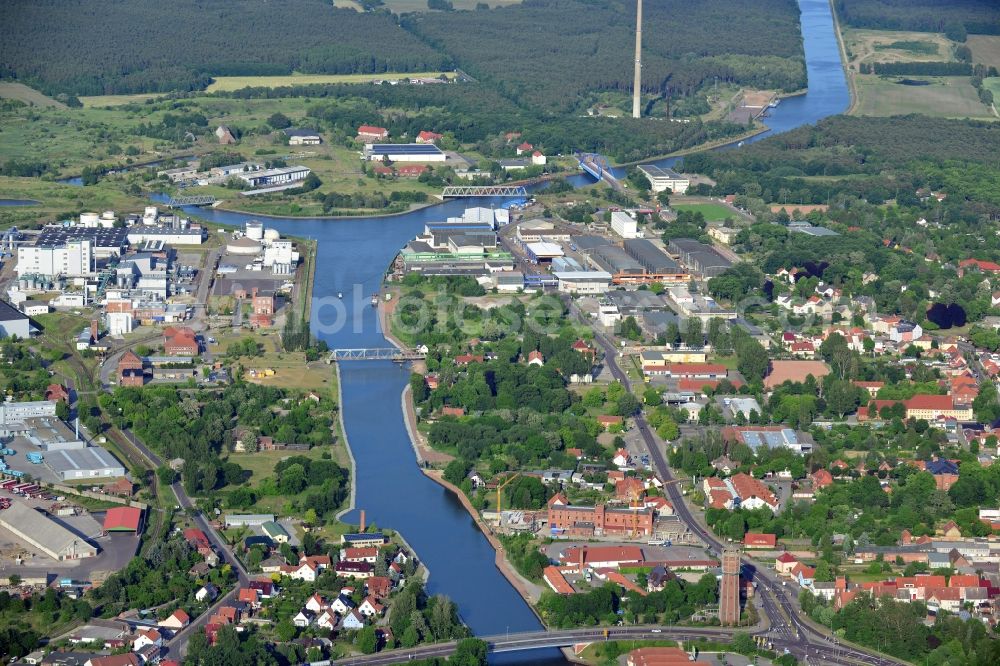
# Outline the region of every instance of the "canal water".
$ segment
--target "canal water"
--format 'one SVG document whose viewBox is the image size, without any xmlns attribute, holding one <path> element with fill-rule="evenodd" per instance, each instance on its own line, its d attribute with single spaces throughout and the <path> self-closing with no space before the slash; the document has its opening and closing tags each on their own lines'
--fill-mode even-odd
<svg viewBox="0 0 1000 666">
<path fill-rule="evenodd" d="M 431 572 L 427 592 L 445 594 L 457 603 L 463 619 L 478 636 L 541 629 L 541 625 L 526 603 L 494 566 L 494 551 L 455 498 L 420 472 L 404 425 L 400 396 L 408 380 L 409 369 L 387 362 L 341 363 L 343 410 L 346 432 L 356 463 L 357 507 L 365 509 L 368 522 L 402 531 Z M 384 272 L 400 248 L 429 222 L 460 214 L 465 207 L 491 203 L 468 199 L 454 201 L 398 216 L 334 220 L 291 218 L 266 218 L 265 224 L 286 233 L 318 240 L 312 329 L 333 348 L 386 347 L 370 297 L 378 290 Z M 843 112 L 850 102 L 828 0 L 800 0 L 801 21 L 809 81 L 809 93 L 782 101 L 766 120 L 770 131 L 747 141 L 753 141 Z M 564 663 L 557 650 L 543 650 L 526 653 L 494 656 L 493 663 Z M 209 209 L 188 209 L 189 213 L 216 222 L 241 226 L 254 216 Z M 676 163 L 676 158 L 654 162 L 665 167 Z M 586 177 L 573 176 L 571 182 L 583 185 Z M 356 510 L 344 519 L 357 522 Z"/>
</svg>

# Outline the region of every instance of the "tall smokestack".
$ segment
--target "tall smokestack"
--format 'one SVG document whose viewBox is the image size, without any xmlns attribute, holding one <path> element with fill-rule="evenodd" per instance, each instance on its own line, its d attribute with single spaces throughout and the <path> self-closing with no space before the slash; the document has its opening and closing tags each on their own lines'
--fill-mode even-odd
<svg viewBox="0 0 1000 666">
<path fill-rule="evenodd" d="M 632 118 L 640 118 L 641 112 L 641 61 L 642 39 L 642 0 L 637 0 L 637 14 L 636 29 L 635 52 L 633 99 Z"/>
<path fill-rule="evenodd" d="M 365 510 L 361 508 L 360 515 L 360 521 L 359 532 L 364 534 L 366 527 L 366 521 Z"/>
</svg>

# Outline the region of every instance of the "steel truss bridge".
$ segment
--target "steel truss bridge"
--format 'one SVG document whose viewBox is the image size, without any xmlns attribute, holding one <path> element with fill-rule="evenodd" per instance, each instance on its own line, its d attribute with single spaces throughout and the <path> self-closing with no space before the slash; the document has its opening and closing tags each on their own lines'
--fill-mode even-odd
<svg viewBox="0 0 1000 666">
<path fill-rule="evenodd" d="M 342 361 L 364 361 L 387 360 L 401 362 L 424 359 L 426 354 L 412 350 L 402 350 L 391 346 L 391 348 L 345 348 L 332 350 L 327 359 L 327 363 Z"/>
<path fill-rule="evenodd" d="M 217 202 L 217 200 L 214 196 L 203 195 L 199 196 L 177 197 L 171 197 L 165 204 L 170 207 L 187 206 L 202 206 L 211 205 Z"/>
<path fill-rule="evenodd" d="M 442 197 L 443 199 L 465 197 L 527 197 L 527 191 L 524 186 L 449 186 L 442 189 Z"/>
</svg>

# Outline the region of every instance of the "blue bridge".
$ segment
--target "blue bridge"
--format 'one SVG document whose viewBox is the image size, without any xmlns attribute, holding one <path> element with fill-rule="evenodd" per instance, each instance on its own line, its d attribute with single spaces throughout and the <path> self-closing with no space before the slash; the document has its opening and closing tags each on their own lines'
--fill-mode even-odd
<svg viewBox="0 0 1000 666">
<path fill-rule="evenodd" d="M 605 157 L 596 153 L 577 153 L 576 155 L 581 169 L 597 180 L 607 182 L 613 189 L 621 191 L 623 186 L 614 175 Z"/>
</svg>

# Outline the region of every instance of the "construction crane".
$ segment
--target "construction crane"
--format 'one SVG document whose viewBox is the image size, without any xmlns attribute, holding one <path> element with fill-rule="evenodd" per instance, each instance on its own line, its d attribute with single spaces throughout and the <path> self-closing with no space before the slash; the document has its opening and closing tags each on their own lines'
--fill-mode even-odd
<svg viewBox="0 0 1000 666">
<path fill-rule="evenodd" d="M 497 484 L 496 490 L 497 494 L 497 507 L 498 525 L 502 523 L 501 511 L 502 509 L 501 503 L 502 497 L 502 489 L 521 476 L 521 472 L 515 472 L 515 473 Z"/>
</svg>

